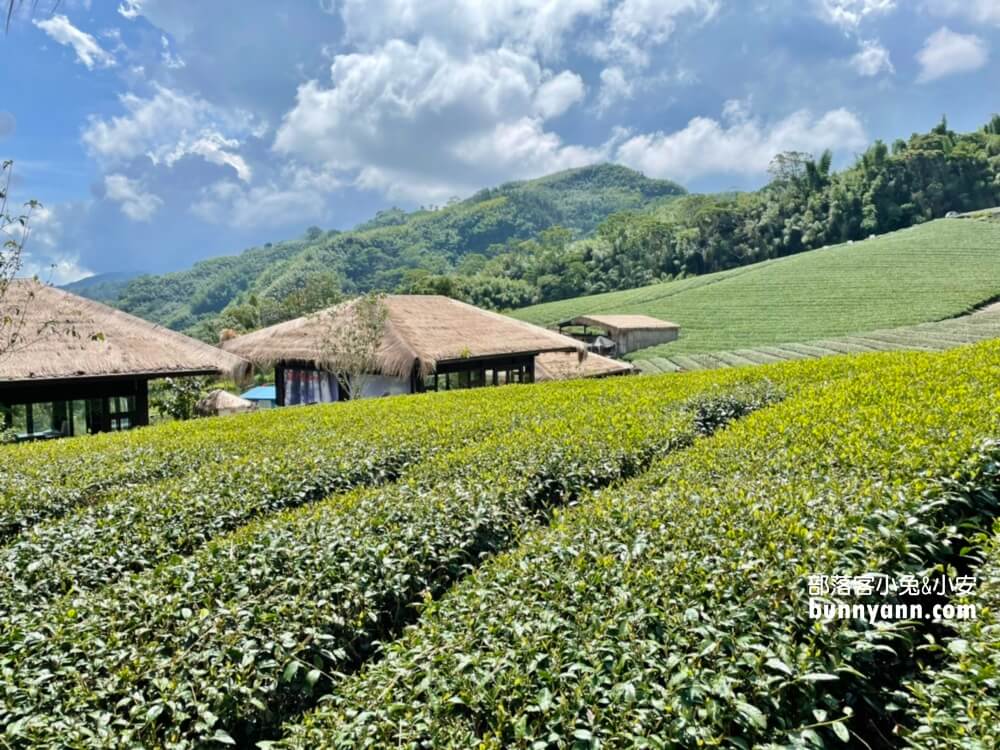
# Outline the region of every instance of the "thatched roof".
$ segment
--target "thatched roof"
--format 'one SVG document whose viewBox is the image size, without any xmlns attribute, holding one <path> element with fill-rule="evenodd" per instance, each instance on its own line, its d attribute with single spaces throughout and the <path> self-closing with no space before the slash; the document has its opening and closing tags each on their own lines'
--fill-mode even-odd
<svg viewBox="0 0 1000 750">
<path fill-rule="evenodd" d="M 633 373 L 635 369 L 629 363 L 612 359 L 591 353 L 582 361 L 573 353 L 552 352 L 539 354 L 535 361 L 535 381 L 562 380 L 581 378 L 594 378 Z"/>
<path fill-rule="evenodd" d="M 582 315 L 559 324 L 563 326 L 575 325 L 580 326 L 586 325 L 603 328 L 613 334 L 630 331 L 643 330 L 667 330 L 674 329 L 679 330 L 679 326 L 675 323 L 644 315 L 622 314 L 600 314 L 596 315 Z"/>
<path fill-rule="evenodd" d="M 578 341 L 542 328 L 439 295 L 389 295 L 384 298 L 387 314 L 383 335 L 376 357 L 378 372 L 388 376 L 409 377 L 415 366 L 422 377 L 432 373 L 441 362 L 555 351 L 574 352 L 577 357 L 586 357 L 585 345 Z M 222 348 L 265 368 L 281 362 L 302 362 L 322 369 L 337 370 L 337 363 L 329 360 L 328 345 L 331 329 L 351 325 L 357 299 L 324 311 L 273 326 L 223 342 Z"/>
<path fill-rule="evenodd" d="M 221 412 L 248 411 L 255 409 L 255 403 L 221 389 L 217 389 L 210 393 L 196 404 L 196 410 L 202 414 L 217 414 Z"/>
<path fill-rule="evenodd" d="M 93 301 L 35 281 L 13 281 L 0 305 L 0 319 L 19 310 L 26 310 L 21 334 L 25 341 L 0 356 L 0 381 L 34 381 L 86 377 L 143 376 L 159 377 L 218 373 L 240 378 L 249 368 L 248 363 L 234 355 L 179 333 Z"/>
</svg>

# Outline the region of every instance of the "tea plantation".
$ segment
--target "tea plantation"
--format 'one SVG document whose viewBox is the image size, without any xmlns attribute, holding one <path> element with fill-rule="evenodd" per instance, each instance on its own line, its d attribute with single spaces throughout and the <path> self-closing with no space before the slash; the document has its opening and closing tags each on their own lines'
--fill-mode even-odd
<svg viewBox="0 0 1000 750">
<path fill-rule="evenodd" d="M 1000 297 L 1000 221 L 986 217 L 939 220 L 860 242 L 839 245 L 720 272 L 630 290 L 575 298 L 515 310 L 512 316 L 546 326 L 583 314 L 614 313 L 645 314 L 676 322 L 681 326 L 680 340 L 632 353 L 631 358 L 645 361 L 704 352 L 723 352 L 839 337 L 962 316 L 985 301 Z"/>
<path fill-rule="evenodd" d="M 62 748 L 277 746 L 283 748 L 996 747 L 1000 686 L 1000 547 L 992 527 L 1000 502 L 1000 341 L 946 351 L 873 354 L 682 374 L 498 388 L 299 408 L 150 428 L 131 433 L 6 448 L 0 454 L 0 746 Z M 966 598 L 980 609 L 970 622 L 819 620 L 809 617 L 810 575 L 921 574 L 934 570 L 978 576 L 981 585 Z"/>
</svg>

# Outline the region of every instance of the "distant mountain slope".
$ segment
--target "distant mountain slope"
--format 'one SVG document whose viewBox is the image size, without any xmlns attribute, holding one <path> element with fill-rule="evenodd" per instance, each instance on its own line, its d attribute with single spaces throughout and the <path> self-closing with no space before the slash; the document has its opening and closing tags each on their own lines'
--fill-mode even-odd
<svg viewBox="0 0 1000 750">
<path fill-rule="evenodd" d="M 435 273 L 448 273 L 469 253 L 486 253 L 490 247 L 533 237 L 551 226 L 566 226 L 578 236 L 585 236 L 608 216 L 616 212 L 641 209 L 685 193 L 684 189 L 671 181 L 649 179 L 625 167 L 605 164 L 566 171 L 535 180 L 511 183 L 481 191 L 470 198 L 438 209 L 407 213 L 396 209 L 382 212 L 373 219 L 348 232 L 311 232 L 305 238 L 248 250 L 242 254 L 203 261 L 186 271 L 136 279 L 123 289 L 116 303 L 127 311 L 175 328 L 198 332 L 198 324 L 207 321 L 234 301 L 251 294 L 281 299 L 314 274 L 335 273 L 344 293 L 351 294 L 374 288 L 389 290 L 396 288 L 410 270 L 421 269 Z"/>
<path fill-rule="evenodd" d="M 83 297 L 106 303 L 115 301 L 121 294 L 128 283 L 143 274 L 137 272 L 110 272 L 93 275 L 62 286 L 61 288 Z"/>
<path fill-rule="evenodd" d="M 576 298 L 516 310 L 513 316 L 545 326 L 586 313 L 640 313 L 674 321 L 682 327 L 679 341 L 636 352 L 631 358 L 641 359 L 744 348 L 833 337 L 944 319 L 962 314 L 982 302 L 1000 295 L 1000 222 L 983 218 L 943 219 L 864 241 L 844 244 L 712 274 L 630 290 Z"/>
</svg>

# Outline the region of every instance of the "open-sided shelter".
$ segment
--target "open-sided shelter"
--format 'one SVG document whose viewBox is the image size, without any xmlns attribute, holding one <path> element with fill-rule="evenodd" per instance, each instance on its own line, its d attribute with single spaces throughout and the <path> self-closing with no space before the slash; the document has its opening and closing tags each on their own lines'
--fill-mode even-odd
<svg viewBox="0 0 1000 750">
<path fill-rule="evenodd" d="M 443 296 L 435 295 L 387 295 L 384 299 L 386 317 L 375 358 L 375 371 L 367 377 L 362 397 L 528 382 L 536 380 L 535 358 L 542 352 L 565 352 L 583 360 L 587 348 L 575 339 Z M 333 373 L 344 371 L 330 349 L 331 331 L 354 324 L 355 300 L 316 314 L 296 319 L 222 342 L 223 348 L 261 367 L 275 366 L 278 405 L 335 401 L 344 399 L 344 390 Z"/>
<path fill-rule="evenodd" d="M 20 333 L 10 346 L 10 323 L 0 359 L 0 428 L 13 429 L 21 440 L 56 437 L 119 430 L 149 424 L 148 381 L 168 377 L 220 374 L 240 378 L 249 370 L 249 364 L 233 354 L 102 304 L 35 281 L 19 280 L 12 281 L 0 305 L 0 319 L 13 318 Z"/>
<path fill-rule="evenodd" d="M 609 352 L 605 346 L 601 352 L 621 356 L 633 351 L 677 340 L 680 328 L 677 324 L 644 315 L 626 314 L 596 314 L 582 315 L 559 323 L 558 328 L 561 334 L 567 328 L 582 329 L 571 334 L 580 340 L 592 345 L 599 345 L 602 339 L 609 339 L 614 342 L 614 351 Z"/>
</svg>

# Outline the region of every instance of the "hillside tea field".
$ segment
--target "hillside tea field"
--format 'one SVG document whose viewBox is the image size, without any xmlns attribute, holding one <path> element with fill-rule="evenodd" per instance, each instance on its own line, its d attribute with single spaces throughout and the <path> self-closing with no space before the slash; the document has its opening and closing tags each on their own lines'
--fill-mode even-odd
<svg viewBox="0 0 1000 750">
<path fill-rule="evenodd" d="M 676 322 L 682 327 L 679 341 L 638 351 L 631 358 L 646 360 L 703 352 L 725 351 L 792 342 L 803 342 L 935 321 L 964 314 L 976 305 L 1000 295 L 1000 222 L 969 219 L 943 219 L 865 241 L 831 247 L 717 273 L 630 290 L 564 300 L 514 311 L 515 317 L 546 326 L 583 314 L 614 313 L 645 314 Z"/>
<path fill-rule="evenodd" d="M 1000 557 L 989 533 L 1000 487 L 1000 342 L 943 352 L 878 354 L 698 373 L 510 387 L 284 410 L 142 430 L 126 434 L 4 449 L 0 481 L 4 536 L 0 550 L 0 743 L 15 747 L 205 747 L 267 743 L 297 748 L 811 747 L 913 743 L 922 747 L 989 747 L 996 730 L 995 582 L 981 591 L 994 608 L 966 632 L 916 623 L 814 622 L 808 618 L 806 579 L 810 574 L 908 573 L 945 565 L 979 570 L 991 582 Z M 942 719 L 966 704 L 978 706 L 956 721 Z M 945 647 L 920 648 L 931 634 Z"/>
</svg>

